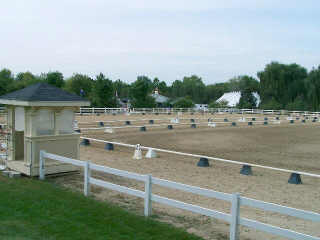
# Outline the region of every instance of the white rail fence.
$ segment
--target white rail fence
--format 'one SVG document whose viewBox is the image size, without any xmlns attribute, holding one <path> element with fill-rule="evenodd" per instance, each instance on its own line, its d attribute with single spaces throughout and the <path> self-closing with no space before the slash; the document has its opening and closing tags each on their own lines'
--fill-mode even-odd
<svg viewBox="0 0 320 240">
<path fill-rule="evenodd" d="M 107 114 L 126 113 L 130 113 L 134 114 L 137 113 L 157 113 L 161 114 L 174 113 L 185 113 L 208 112 L 225 113 L 258 114 L 283 114 L 304 115 L 320 115 L 320 112 L 300 111 L 275 110 L 253 109 L 247 109 L 225 108 L 209 108 L 205 110 L 199 110 L 192 108 L 130 108 L 132 109 L 126 108 L 108 108 L 106 107 L 102 108 L 98 108 L 92 107 L 90 108 L 80 108 L 79 114 L 103 114 L 103 113 Z"/>
<path fill-rule="evenodd" d="M 297 209 L 257 200 L 244 197 L 237 193 L 233 194 L 224 193 L 198 187 L 183 184 L 153 177 L 150 175 L 142 175 L 82 161 L 72 159 L 41 151 L 40 156 L 39 178 L 42 180 L 45 179 L 45 159 L 51 159 L 85 168 L 84 169 L 84 195 L 90 196 L 90 185 L 96 185 L 108 189 L 142 198 L 144 199 L 144 215 L 149 217 L 152 213 L 152 202 L 155 202 L 196 213 L 221 220 L 230 224 L 230 240 L 239 240 L 239 227 L 240 225 L 291 239 L 320 240 L 318 236 L 312 236 L 305 234 L 267 224 L 246 218 L 240 217 L 240 206 L 247 206 L 259 209 L 278 213 L 298 218 L 315 222 L 320 222 L 320 214 L 313 212 Z M 156 185 L 208 197 L 226 201 L 231 203 L 231 214 L 221 212 L 176 200 L 163 197 L 152 193 L 152 185 Z M 98 171 L 144 182 L 144 191 L 134 189 L 111 183 L 91 177 L 91 170 Z"/>
</svg>

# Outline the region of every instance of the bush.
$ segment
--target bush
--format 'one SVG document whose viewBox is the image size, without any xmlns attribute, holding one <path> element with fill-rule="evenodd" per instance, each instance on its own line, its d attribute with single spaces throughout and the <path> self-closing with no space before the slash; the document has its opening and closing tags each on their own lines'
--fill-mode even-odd
<svg viewBox="0 0 320 240">
<path fill-rule="evenodd" d="M 190 108 L 194 107 L 194 102 L 193 104 L 192 100 L 186 98 L 182 98 L 178 100 L 174 105 L 175 108 Z"/>
<path fill-rule="evenodd" d="M 228 101 L 222 100 L 224 101 L 217 102 L 215 101 L 210 103 L 208 107 L 211 108 L 227 108 L 228 106 Z"/>
</svg>

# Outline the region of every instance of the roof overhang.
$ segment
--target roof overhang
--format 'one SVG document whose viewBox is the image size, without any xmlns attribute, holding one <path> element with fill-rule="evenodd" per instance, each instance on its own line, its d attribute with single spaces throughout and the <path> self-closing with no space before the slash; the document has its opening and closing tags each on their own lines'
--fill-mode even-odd
<svg viewBox="0 0 320 240">
<path fill-rule="evenodd" d="M 67 107 L 72 106 L 72 107 L 77 106 L 90 106 L 90 102 L 88 101 L 22 101 L 14 100 L 0 99 L 0 104 L 6 105 L 25 106 L 40 106 L 57 107 L 61 107 L 59 106 L 65 107 L 63 106 Z"/>
</svg>

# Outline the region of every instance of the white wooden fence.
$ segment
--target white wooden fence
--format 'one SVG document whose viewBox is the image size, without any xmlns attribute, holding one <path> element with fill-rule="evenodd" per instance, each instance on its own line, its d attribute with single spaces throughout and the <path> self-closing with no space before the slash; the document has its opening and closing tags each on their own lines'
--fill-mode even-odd
<svg viewBox="0 0 320 240">
<path fill-rule="evenodd" d="M 237 113 L 246 114 L 244 113 L 251 114 L 287 114 L 289 113 L 295 115 L 310 115 L 319 116 L 320 112 L 300 111 L 275 110 L 257 109 L 248 109 L 226 108 L 209 108 L 205 110 L 197 110 L 193 108 L 130 108 L 132 109 L 126 108 L 108 108 L 106 107 L 102 108 L 98 108 L 92 107 L 90 108 L 80 108 L 79 114 L 94 114 L 101 113 L 99 114 L 106 113 L 104 114 L 111 113 L 125 113 L 129 112 L 133 114 L 136 113 L 157 113 L 161 114 L 170 113 L 177 113 L 182 112 L 180 113 L 203 112 L 210 112 L 231 113 L 229 112 Z"/>
<path fill-rule="evenodd" d="M 45 179 L 45 159 L 50 159 L 82 167 L 84 168 L 84 195 L 90 196 L 90 185 L 95 185 L 112 190 L 142 198 L 144 199 L 144 216 L 150 216 L 152 212 L 152 202 L 156 202 L 177 208 L 189 211 L 228 222 L 230 225 L 230 240 L 239 240 L 239 227 L 240 225 L 291 239 L 320 240 L 320 237 L 312 236 L 305 234 L 263 223 L 246 218 L 240 217 L 240 206 L 247 206 L 255 208 L 278 213 L 302 219 L 316 222 L 320 222 L 320 214 L 313 212 L 297 209 L 257 200 L 244 197 L 237 193 L 233 194 L 223 193 L 211 190 L 152 177 L 151 175 L 142 175 L 82 161 L 72 159 L 53 154 L 40 151 L 40 158 L 39 177 L 41 180 Z M 212 198 L 214 198 L 231 203 L 231 213 L 229 214 L 187 203 L 163 197 L 152 193 L 152 185 L 156 185 Z M 134 189 L 111 183 L 91 177 L 91 170 L 98 171 L 119 176 L 144 182 L 145 186 L 144 191 Z"/>
</svg>

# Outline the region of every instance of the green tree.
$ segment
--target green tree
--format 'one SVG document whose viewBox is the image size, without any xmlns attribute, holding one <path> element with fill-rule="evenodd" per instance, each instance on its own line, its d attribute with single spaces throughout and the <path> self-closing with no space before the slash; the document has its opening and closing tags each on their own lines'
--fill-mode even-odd
<svg viewBox="0 0 320 240">
<path fill-rule="evenodd" d="M 33 84 L 40 82 L 44 81 L 43 80 L 42 78 L 34 75 L 30 72 L 28 71 L 26 72 L 22 72 L 18 73 L 15 79 L 14 86 L 14 90 L 16 90 L 21 89 Z"/>
<path fill-rule="evenodd" d="M 304 82 L 307 77 L 307 70 L 304 68 L 296 64 L 291 64 L 287 65 L 276 62 L 272 62 L 267 65 L 263 71 L 257 73 L 260 80 L 260 92 L 262 104 L 267 103 L 272 100 L 280 104 L 283 109 L 288 103 L 292 102 L 299 96 L 304 96 L 306 91 Z"/>
<path fill-rule="evenodd" d="M 44 78 L 45 76 L 45 81 L 49 84 L 53 85 L 59 88 L 61 88 L 63 87 L 65 83 L 63 75 L 61 72 L 56 71 L 54 72 L 50 72 L 46 74 L 45 74 Z"/>
<path fill-rule="evenodd" d="M 14 78 L 10 70 L 5 68 L 0 71 L 0 96 L 9 93 L 13 88 Z"/>
<path fill-rule="evenodd" d="M 113 82 L 113 88 L 118 95 L 118 97 L 122 99 L 123 98 L 129 98 L 130 90 L 130 85 L 124 82 L 119 79 Z"/>
<path fill-rule="evenodd" d="M 86 75 L 76 73 L 66 81 L 64 89 L 68 91 L 74 93 L 78 95 L 80 95 L 81 88 L 85 93 L 85 97 L 87 98 L 90 98 L 91 93 L 93 85 L 93 80 L 89 77 Z"/>
<path fill-rule="evenodd" d="M 174 103 L 174 107 L 177 108 L 190 108 L 194 107 L 194 104 L 191 99 L 187 98 L 182 98 L 180 99 Z"/>
<path fill-rule="evenodd" d="M 266 101 L 260 105 L 261 110 L 262 109 L 269 110 L 281 110 L 282 108 L 282 104 L 280 104 L 273 96 L 271 99 L 266 102 Z"/>
<path fill-rule="evenodd" d="M 155 99 L 149 95 L 151 92 L 153 87 L 153 83 L 152 82 L 148 77 L 144 76 L 139 76 L 135 82 L 131 84 L 130 95 L 132 100 L 131 103 L 133 107 L 144 108 L 150 107 L 154 107 L 156 106 L 155 101 Z"/>
<path fill-rule="evenodd" d="M 115 93 L 114 93 L 112 81 L 108 79 L 101 73 L 100 74 L 96 76 L 96 79 L 93 85 L 93 90 L 91 95 L 92 105 L 98 107 L 116 107 L 116 102 Z"/>
<path fill-rule="evenodd" d="M 188 96 L 196 103 L 204 103 L 205 97 L 204 93 L 205 89 L 205 84 L 203 83 L 201 78 L 195 75 L 190 76 L 192 77 L 184 77 L 182 82 L 182 86 L 184 95 L 182 96 Z"/>
<path fill-rule="evenodd" d="M 312 69 L 308 75 L 305 84 L 307 90 L 306 94 L 307 98 L 307 103 L 309 103 L 309 108 L 314 111 L 316 111 L 320 110 L 320 64 L 317 69 L 315 68 Z"/>
<path fill-rule="evenodd" d="M 256 108 L 257 103 L 257 99 L 255 98 L 253 94 L 250 90 L 251 89 L 246 89 L 242 91 L 241 92 L 241 96 L 238 104 L 237 105 L 238 108 L 242 108 L 242 109 L 246 108 L 249 109 Z"/>
</svg>

